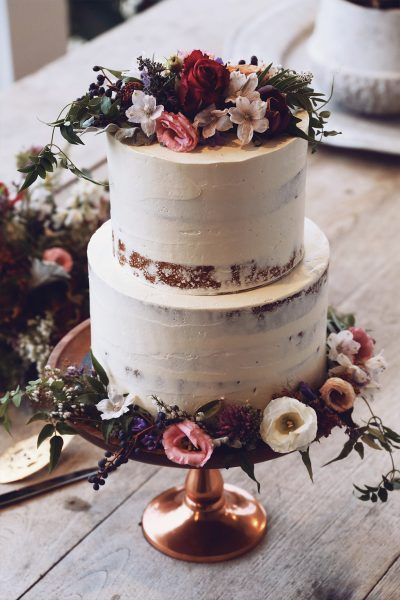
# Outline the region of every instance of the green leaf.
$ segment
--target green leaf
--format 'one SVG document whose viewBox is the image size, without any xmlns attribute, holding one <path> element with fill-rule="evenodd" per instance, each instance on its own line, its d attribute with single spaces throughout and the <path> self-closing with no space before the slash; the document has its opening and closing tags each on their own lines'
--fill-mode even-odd
<svg viewBox="0 0 400 600">
<path fill-rule="evenodd" d="M 49 472 L 53 471 L 58 464 L 63 446 L 63 438 L 57 435 L 56 435 L 51 438 L 50 443 L 50 454 L 49 469 L 48 467 Z"/>
<path fill-rule="evenodd" d="M 259 481 L 256 479 L 255 475 L 254 464 L 250 461 L 248 456 L 246 452 L 241 452 L 240 455 L 240 466 L 245 473 L 257 484 L 257 490 L 259 494 L 261 489 Z"/>
<path fill-rule="evenodd" d="M 307 469 L 310 478 L 313 483 L 313 472 L 309 449 L 308 447 L 306 451 L 299 451 L 300 454 L 303 462 Z"/>
<path fill-rule="evenodd" d="M 201 406 L 196 412 L 196 414 L 201 413 L 205 414 L 204 415 L 204 420 L 209 420 L 216 416 L 219 412 L 222 406 L 222 401 L 220 400 L 215 400 L 207 403 Z"/>
<path fill-rule="evenodd" d="M 100 395 L 103 397 L 107 393 L 106 386 L 100 381 L 96 378 L 95 377 L 87 376 L 86 378 L 91 387 Z"/>
<path fill-rule="evenodd" d="M 400 478 L 395 478 L 391 481 L 394 490 L 400 490 Z"/>
<path fill-rule="evenodd" d="M 358 441 L 354 444 L 354 449 L 359 455 L 362 460 L 364 457 L 364 447 L 362 443 Z"/>
<path fill-rule="evenodd" d="M 88 404 L 94 404 L 98 402 L 99 400 L 98 395 L 95 393 L 85 393 L 76 397 L 76 401 L 77 403 Z"/>
<path fill-rule="evenodd" d="M 106 420 L 102 421 L 101 426 L 102 434 L 104 439 L 107 444 L 109 440 L 109 439 L 116 421 L 116 419 L 109 419 L 111 420 Z"/>
<path fill-rule="evenodd" d="M 51 436 L 55 433 L 55 428 L 53 424 L 49 423 L 43 427 L 38 436 L 37 443 L 37 449 L 42 444 L 44 440 Z"/>
<path fill-rule="evenodd" d="M 340 453 L 337 457 L 326 463 L 322 466 L 326 466 L 334 462 L 341 460 L 345 458 L 350 454 L 353 449 L 354 445 L 355 444 L 353 440 L 348 440 L 344 445 Z"/>
<path fill-rule="evenodd" d="M 372 437 L 368 434 L 364 434 L 366 435 L 361 436 L 361 440 L 367 445 L 373 449 L 378 450 L 382 450 L 382 448 L 375 442 L 373 437 Z"/>
<path fill-rule="evenodd" d="M 95 357 L 92 351 L 93 350 L 90 350 L 90 354 L 93 366 L 101 382 L 107 387 L 109 383 L 109 380 L 105 370 L 99 362 Z"/>
<path fill-rule="evenodd" d="M 56 424 L 56 428 L 57 432 L 61 435 L 75 435 L 76 433 L 75 429 L 65 422 L 61 421 Z"/>
<path fill-rule="evenodd" d="M 262 82 L 265 77 L 270 70 L 272 66 L 273 63 L 270 63 L 263 71 L 258 74 L 258 86 Z"/>
<path fill-rule="evenodd" d="M 38 176 L 38 173 L 35 167 L 35 170 L 29 173 L 28 174 L 19 190 L 17 191 L 21 192 L 23 191 L 32 185 L 36 180 Z"/>
<path fill-rule="evenodd" d="M 111 99 L 107 96 L 103 96 L 102 99 L 102 101 L 100 107 L 103 114 L 107 115 L 111 107 L 112 103 Z"/>
<path fill-rule="evenodd" d="M 11 400 L 15 407 L 18 408 L 19 408 L 23 397 L 23 393 L 18 386 L 16 390 L 11 394 Z"/>
<path fill-rule="evenodd" d="M 100 69 L 102 69 L 106 71 L 111 74 L 118 79 L 121 79 L 123 75 L 123 71 L 118 70 L 110 69 L 106 67 L 100 67 Z M 137 81 L 141 81 L 135 78 L 131 78 Z"/>
<path fill-rule="evenodd" d="M 388 498 L 388 492 L 385 488 L 381 487 L 378 492 L 378 496 L 379 498 L 382 502 L 386 502 Z"/>
<path fill-rule="evenodd" d="M 359 496 L 358 499 L 362 501 L 369 501 L 370 499 L 370 495 L 364 494 L 366 495 Z"/>
<path fill-rule="evenodd" d="M 36 412 L 27 422 L 27 425 L 33 422 L 41 420 L 47 420 L 49 417 L 49 413 L 42 411 L 38 411 L 40 412 Z"/>
</svg>

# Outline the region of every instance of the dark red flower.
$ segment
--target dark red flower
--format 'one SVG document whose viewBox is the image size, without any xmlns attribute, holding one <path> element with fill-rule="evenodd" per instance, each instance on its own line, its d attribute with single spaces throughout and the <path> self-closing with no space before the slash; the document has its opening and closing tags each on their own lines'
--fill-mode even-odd
<svg viewBox="0 0 400 600">
<path fill-rule="evenodd" d="M 261 411 L 254 408 L 250 405 L 229 405 L 224 407 L 218 415 L 216 434 L 221 437 L 228 436 L 231 441 L 239 441 L 245 446 L 255 444 L 259 436 L 259 432 L 261 420 Z"/>
<path fill-rule="evenodd" d="M 267 103 L 266 113 L 265 116 L 269 121 L 269 127 L 267 131 L 270 135 L 276 135 L 284 132 L 290 123 L 291 115 L 286 99 L 285 95 L 281 93 L 278 89 L 271 85 L 265 85 L 258 90 L 260 94 L 261 99 Z"/>
<path fill-rule="evenodd" d="M 184 113 L 188 116 L 192 117 L 200 110 L 214 103 L 217 104 L 222 100 L 222 96 L 229 83 L 230 75 L 226 67 L 218 62 L 210 58 L 199 50 L 194 50 L 184 60 L 180 83 L 178 90 L 179 99 Z"/>
</svg>

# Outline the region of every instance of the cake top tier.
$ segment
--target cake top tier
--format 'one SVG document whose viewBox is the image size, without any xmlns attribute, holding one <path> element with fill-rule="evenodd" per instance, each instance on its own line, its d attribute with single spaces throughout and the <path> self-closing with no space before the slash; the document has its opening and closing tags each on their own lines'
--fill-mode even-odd
<svg viewBox="0 0 400 600">
<path fill-rule="evenodd" d="M 232 144 L 232 138 L 236 139 L 236 146 L 268 145 L 270 140 L 278 139 L 283 135 L 302 138 L 315 144 L 324 136 L 335 134 L 324 129 L 329 116 L 324 95 L 315 91 L 311 85 L 312 73 L 300 73 L 260 61 L 254 55 L 248 64 L 242 59 L 236 65 L 197 49 L 161 60 L 139 56 L 131 70 L 115 70 L 95 65 L 96 78 L 85 93 L 64 108 L 57 120 L 49 124 L 72 144 L 83 144 L 82 133 L 94 130 L 106 131 L 125 144 L 140 146 L 160 144 L 171 151 L 182 153 L 198 152 L 201 146 L 213 147 Z M 28 173 L 23 188 L 32 184 L 38 176 L 44 177 L 57 161 L 78 176 L 87 177 L 53 142 L 54 134 L 50 142 L 23 172 Z M 296 114 L 299 109 L 305 110 L 310 117 L 307 131 L 301 128 Z"/>
</svg>

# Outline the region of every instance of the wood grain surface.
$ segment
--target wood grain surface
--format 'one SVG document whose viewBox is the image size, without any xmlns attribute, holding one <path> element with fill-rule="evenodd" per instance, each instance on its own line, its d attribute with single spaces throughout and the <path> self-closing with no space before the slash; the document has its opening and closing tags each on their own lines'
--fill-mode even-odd
<svg viewBox="0 0 400 600">
<path fill-rule="evenodd" d="M 183 481 L 183 471 L 132 463 L 119 470 L 98 494 L 83 482 L 0 512 L 0 598 L 6 600 L 22 597 L 30 599 L 181 600 L 283 600 L 397 600 L 400 596 L 400 494 L 392 496 L 388 505 L 365 505 L 352 496 L 352 483 L 374 483 L 371 473 L 378 477 L 387 466 L 382 453 L 370 451 L 363 462 L 356 456 L 325 468 L 319 466 L 336 455 L 344 439 L 340 430 L 312 450 L 316 483 L 312 485 L 297 454 L 256 466 L 256 473 L 262 484 L 261 498 L 269 516 L 267 539 L 251 554 L 230 562 L 211 566 L 177 562 L 157 552 L 145 542 L 138 524 L 147 502 L 160 491 Z M 400 382 L 400 159 L 376 154 L 323 149 L 309 159 L 307 215 L 326 231 L 331 244 L 330 300 L 339 309 L 357 312 L 358 321 L 371 330 L 391 365 L 383 377 L 384 388 L 376 395 L 376 408 L 392 427 L 400 428 L 399 392 Z M 8 131 L 6 144 L 2 135 L 0 154 L 3 181 L 13 178 L 12 155 L 25 144 L 46 142 L 46 130 L 34 117 L 52 118 L 65 99 L 78 95 L 89 80 L 88 67 L 96 63 L 122 68 L 144 49 L 164 55 L 176 48 L 203 47 L 222 54 L 225 39 L 244 19 L 256 18 L 266 0 L 253 0 L 251 4 L 233 0 L 218 3 L 213 0 L 169 0 L 78 49 L 16 85 L 0 96 L 1 107 L 7 103 L 7 111 L 0 111 L 0 132 Z M 99 457 L 98 449 L 78 438 L 69 447 L 59 473 L 94 464 Z M 80 164 L 92 165 L 105 156 L 101 136 L 89 142 L 87 153 L 80 151 Z M 225 473 L 226 479 L 256 494 L 255 486 L 236 468 Z M 0 486 L 0 493 L 12 488 Z"/>
</svg>

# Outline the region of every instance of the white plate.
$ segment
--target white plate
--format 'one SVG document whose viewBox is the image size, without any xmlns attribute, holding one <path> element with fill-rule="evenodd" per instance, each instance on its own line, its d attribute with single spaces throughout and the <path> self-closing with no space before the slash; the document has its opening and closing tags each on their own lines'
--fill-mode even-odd
<svg viewBox="0 0 400 600">
<path fill-rule="evenodd" d="M 309 70 L 310 60 L 307 54 L 307 42 L 313 29 L 318 0 L 281 0 L 277 2 L 270 0 L 263 12 L 242 25 L 227 42 L 224 55 L 234 62 L 243 58 L 247 60 L 254 54 L 267 63 L 271 62 L 302 71 Z M 332 100 L 327 108 L 333 113 L 329 121 L 329 129 L 341 131 L 342 135 L 324 139 L 324 143 L 335 146 L 367 150 L 400 155 L 400 118 L 372 118 L 348 112 Z M 316 90 L 329 94 L 329 90 L 324 90 L 315 79 L 313 83 Z"/>
</svg>

